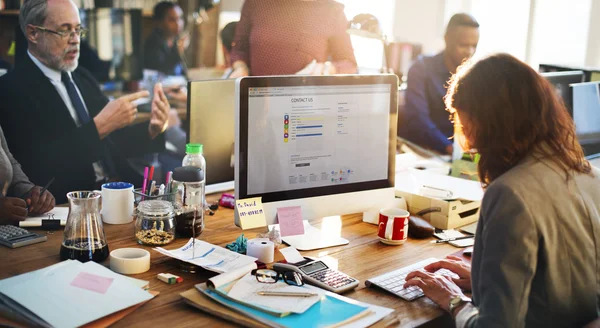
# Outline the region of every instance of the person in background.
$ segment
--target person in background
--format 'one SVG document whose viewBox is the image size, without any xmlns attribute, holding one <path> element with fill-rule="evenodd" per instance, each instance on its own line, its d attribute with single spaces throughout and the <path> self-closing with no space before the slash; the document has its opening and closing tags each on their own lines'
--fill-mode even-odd
<svg viewBox="0 0 600 328">
<path fill-rule="evenodd" d="M 28 42 L 27 56 L 11 71 L 0 78 L 0 117 L 8 145 L 14 156 L 21 164 L 33 182 L 43 184 L 56 178 L 50 189 L 60 203 L 66 202 L 66 193 L 75 190 L 89 190 L 98 189 L 104 181 L 117 179 L 127 181 L 139 186 L 143 177 L 128 166 L 127 158 L 162 151 L 165 145 L 163 133 L 167 126 L 167 117 L 170 106 L 159 83 L 154 87 L 150 122 L 130 125 L 138 114 L 134 100 L 149 96 L 148 90 L 128 95 L 109 102 L 97 83 L 87 70 L 78 67 L 79 43 L 84 30 L 75 4 L 69 0 L 25 0 L 21 6 L 19 22 Z"/>
<path fill-rule="evenodd" d="M 230 22 L 221 30 L 220 35 L 222 43 L 222 48 L 224 59 L 226 69 L 223 75 L 223 78 L 229 78 L 232 72 L 233 72 L 231 60 L 231 53 L 234 40 L 236 27 L 238 22 Z"/>
<path fill-rule="evenodd" d="M 144 68 L 158 71 L 166 75 L 186 75 L 186 68 L 183 59 L 184 51 L 188 44 L 188 39 L 179 37 L 184 28 L 183 11 L 175 2 L 162 1 L 155 6 L 153 12 L 153 22 L 155 27 L 144 43 Z"/>
<path fill-rule="evenodd" d="M 100 82 L 104 82 L 108 81 L 111 67 L 111 61 L 105 61 L 100 59 L 96 50 L 86 40 L 82 39 L 79 46 L 79 55 L 78 66 L 84 68 L 89 71 L 96 80 Z M 18 65 L 27 58 L 27 54 L 28 42 L 23 32 L 19 26 L 15 26 L 15 65 Z"/>
<path fill-rule="evenodd" d="M 0 70 L 4 70 L 8 71 L 8 70 L 12 69 L 12 65 L 8 62 L 0 58 Z"/>
<path fill-rule="evenodd" d="M 348 22 L 344 13 L 344 6 L 332 0 L 246 0 L 242 8 L 241 17 L 236 29 L 231 55 L 233 71 L 230 78 L 252 75 L 280 75 L 301 73 L 313 75 L 330 74 L 348 74 L 358 72 L 350 37 L 347 32 Z"/>
<path fill-rule="evenodd" d="M 592 167 L 586 159 L 576 136 L 575 126 L 564 104 L 558 98 L 552 86 L 528 65 L 507 54 L 496 54 L 477 62 L 464 64 L 451 79 L 445 101 L 455 120 L 457 140 L 464 150 L 479 153 L 478 173 L 485 190 L 475 238 L 472 266 L 455 257 L 436 262 L 408 275 L 405 287 L 418 286 L 432 300 L 455 317 L 457 327 L 580 327 L 597 319 L 600 312 L 600 256 L 600 170 Z M 458 280 L 434 274 L 441 268 L 449 269 L 458 275 Z M 472 302 L 463 295 L 464 290 L 472 291 Z"/>
<path fill-rule="evenodd" d="M 448 114 L 445 109 L 443 98 L 446 93 L 447 82 L 460 64 L 474 54 L 479 41 L 479 25 L 475 18 L 465 13 L 460 13 L 452 16 L 446 28 L 445 37 L 446 48 L 438 54 L 430 57 L 426 56 L 420 57 L 411 67 L 407 76 L 406 104 L 402 113 L 398 132 L 400 136 L 423 147 L 435 150 L 441 153 L 452 154 L 453 142 L 449 139 L 454 134 L 453 125 L 448 120 Z"/>
<path fill-rule="evenodd" d="M 1 144 L 0 151 L 0 180 L 2 191 L 0 198 L 0 224 L 16 224 L 26 218 L 28 214 L 36 215 L 45 213 L 53 209 L 55 205 L 55 200 L 52 194 L 48 191 L 42 192 L 42 188 L 33 184 L 23 172 L 20 165 L 14 158 L 9 150 L 1 126 L 0 128 L 0 140 Z"/>
</svg>

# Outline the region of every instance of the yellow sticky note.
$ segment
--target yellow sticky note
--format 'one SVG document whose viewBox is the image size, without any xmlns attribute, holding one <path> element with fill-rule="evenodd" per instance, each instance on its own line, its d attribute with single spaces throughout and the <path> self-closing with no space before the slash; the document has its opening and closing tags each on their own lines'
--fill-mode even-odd
<svg viewBox="0 0 600 328">
<path fill-rule="evenodd" d="M 262 199 L 261 197 L 255 197 L 246 199 L 236 200 L 236 209 L 238 213 L 241 227 L 243 230 L 266 226 L 266 218 L 263 210 Z"/>
</svg>

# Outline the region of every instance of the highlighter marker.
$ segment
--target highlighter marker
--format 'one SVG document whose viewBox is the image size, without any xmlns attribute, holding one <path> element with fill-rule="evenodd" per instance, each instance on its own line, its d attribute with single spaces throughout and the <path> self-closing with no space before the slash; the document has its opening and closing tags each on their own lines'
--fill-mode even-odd
<svg viewBox="0 0 600 328">
<path fill-rule="evenodd" d="M 143 182 L 142 189 L 142 194 L 146 194 L 148 179 L 149 170 L 148 167 L 145 167 L 144 172 Z M 142 197 L 142 201 L 144 199 L 143 195 Z"/>
</svg>

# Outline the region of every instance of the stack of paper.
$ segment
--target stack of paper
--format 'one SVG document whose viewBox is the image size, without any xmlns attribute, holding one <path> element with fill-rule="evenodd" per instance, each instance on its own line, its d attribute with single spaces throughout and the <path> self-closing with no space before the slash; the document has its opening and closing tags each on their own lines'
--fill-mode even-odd
<svg viewBox="0 0 600 328">
<path fill-rule="evenodd" d="M 174 250 L 167 250 L 160 247 L 154 249 L 163 254 L 201 267 L 207 270 L 219 273 L 223 273 L 246 267 L 253 264 L 257 260 L 256 258 L 236 253 L 222 247 L 218 246 L 199 240 L 191 238 L 186 245 Z"/>
<path fill-rule="evenodd" d="M 288 285 L 284 283 L 268 284 L 259 283 L 249 272 L 255 266 L 250 265 L 213 277 L 205 284 L 196 285 L 196 289 L 189 290 L 181 294 L 187 303 L 201 310 L 245 326 L 296 327 L 318 326 L 323 327 L 363 327 L 371 325 L 394 311 L 394 310 L 355 301 L 351 299 L 329 292 L 313 286 L 305 285 L 300 287 Z M 256 293 L 264 290 L 290 291 L 300 289 L 304 292 L 316 293 L 318 296 L 301 299 L 293 297 L 269 296 L 261 296 Z"/>
<path fill-rule="evenodd" d="M 391 309 L 357 301 L 327 291 L 323 291 L 313 286 L 306 286 L 310 291 L 320 291 L 324 293 L 324 297 L 302 314 L 293 313 L 287 316 L 277 316 L 266 313 L 253 307 L 247 306 L 224 296 L 213 289 L 207 288 L 205 284 L 198 284 L 195 288 L 180 294 L 188 304 L 201 310 L 239 324 L 246 326 L 263 327 L 261 326 L 298 328 L 311 327 L 366 327 L 372 325 L 393 312 Z"/>
<path fill-rule="evenodd" d="M 105 267 L 94 262 L 82 263 L 71 259 L 39 270 L 6 279 L 0 281 L 0 310 L 14 314 L 27 321 L 32 325 L 62 327 L 74 327 L 83 325 L 151 299 L 153 295 L 139 287 L 147 286 L 148 282 L 123 276 L 113 272 Z"/>
</svg>

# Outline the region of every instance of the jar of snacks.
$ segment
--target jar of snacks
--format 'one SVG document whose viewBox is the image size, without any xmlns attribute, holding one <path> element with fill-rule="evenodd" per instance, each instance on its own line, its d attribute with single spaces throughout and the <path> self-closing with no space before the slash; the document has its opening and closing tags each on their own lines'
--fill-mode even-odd
<svg viewBox="0 0 600 328">
<path fill-rule="evenodd" d="M 175 232 L 176 226 L 175 215 L 173 206 L 169 201 L 159 200 L 148 200 L 139 202 L 137 209 L 137 217 L 135 225 L 135 236 L 138 243 L 146 245 L 159 246 L 168 244 L 175 239 Z"/>
</svg>

